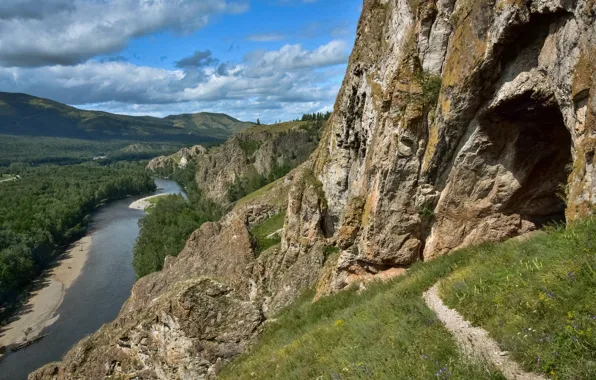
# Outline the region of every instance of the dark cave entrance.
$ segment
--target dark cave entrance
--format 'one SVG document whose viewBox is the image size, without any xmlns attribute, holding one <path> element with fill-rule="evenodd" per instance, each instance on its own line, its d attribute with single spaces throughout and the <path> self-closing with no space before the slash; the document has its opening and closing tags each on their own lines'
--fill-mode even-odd
<svg viewBox="0 0 596 380">
<path fill-rule="evenodd" d="M 520 214 L 523 219 L 532 222 L 538 227 L 554 222 L 565 222 L 565 189 L 569 172 L 569 165 L 572 161 L 571 149 L 572 141 L 557 103 L 552 95 L 542 95 L 535 92 L 530 92 L 508 101 L 489 111 L 481 122 L 481 131 L 490 138 L 489 160 L 494 160 L 513 176 L 520 186 L 513 191 L 502 190 L 509 196 L 504 196 L 498 210 L 504 214 Z"/>
</svg>

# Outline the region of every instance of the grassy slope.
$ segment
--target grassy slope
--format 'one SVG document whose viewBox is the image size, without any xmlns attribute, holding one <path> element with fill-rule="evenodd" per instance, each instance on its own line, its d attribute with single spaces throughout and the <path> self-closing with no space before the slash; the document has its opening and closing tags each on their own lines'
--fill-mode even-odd
<svg viewBox="0 0 596 380">
<path fill-rule="evenodd" d="M 422 292 L 454 269 L 466 264 L 471 255 L 462 252 L 431 263 L 415 265 L 408 275 L 388 283 L 371 284 L 365 292 L 359 293 L 354 290 L 345 291 L 311 304 L 313 294 L 309 292 L 278 316 L 275 322 L 271 323 L 252 352 L 243 356 L 224 369 L 220 379 L 432 379 L 502 379 L 499 372 L 465 360 L 458 351 L 454 340 L 432 312 L 425 305 L 421 297 Z"/>
<path fill-rule="evenodd" d="M 367 290 L 359 294 L 353 290 L 345 291 L 311 304 L 313 294 L 309 293 L 280 314 L 276 321 L 271 323 L 254 349 L 234 362 L 222 372 L 221 379 L 413 379 L 452 378 L 467 379 L 500 378 L 500 374 L 470 363 L 459 354 L 453 339 L 423 302 L 421 294 L 438 280 L 443 280 L 446 302 L 455 307 L 469 319 L 488 329 L 508 351 L 528 369 L 548 373 L 552 378 L 579 379 L 596 378 L 596 222 L 591 221 L 564 230 L 553 230 L 525 241 L 513 241 L 464 249 L 431 262 L 414 265 L 405 276 L 389 282 L 369 285 Z"/>
<path fill-rule="evenodd" d="M 482 246 L 474 249 L 475 254 L 469 265 L 458 270 L 443 283 L 442 290 L 446 303 L 461 312 L 468 320 L 487 329 L 493 338 L 528 370 L 543 372 L 553 378 L 570 379 L 596 379 L 596 221 L 590 220 L 566 229 L 561 229 L 523 241 L 511 241 L 504 244 Z"/>
<path fill-rule="evenodd" d="M 256 133 L 263 132 L 278 133 L 308 125 L 306 122 L 298 121 L 291 121 L 289 122 L 285 122 L 267 125 L 265 124 L 251 126 L 251 127 L 245 130 L 246 133 Z"/>
<path fill-rule="evenodd" d="M 268 238 L 268 236 L 283 228 L 286 213 L 282 212 L 265 220 L 251 229 L 251 234 L 256 240 L 258 253 L 262 252 L 275 245 L 279 244 L 282 238 L 278 235 Z"/>
</svg>

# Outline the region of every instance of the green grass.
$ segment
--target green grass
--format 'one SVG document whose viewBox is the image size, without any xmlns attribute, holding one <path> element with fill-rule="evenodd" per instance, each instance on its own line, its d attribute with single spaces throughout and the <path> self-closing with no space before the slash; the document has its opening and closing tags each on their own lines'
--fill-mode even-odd
<svg viewBox="0 0 596 380">
<path fill-rule="evenodd" d="M 370 283 L 366 291 L 347 290 L 312 303 L 314 293 L 310 291 L 281 313 L 268 326 L 258 342 L 251 350 L 225 368 L 219 378 L 224 379 L 469 379 L 503 378 L 500 373 L 479 363 L 472 363 L 459 352 L 453 338 L 427 307 L 421 297 L 422 293 L 436 282 L 442 280 L 442 294 L 447 304 L 461 312 L 468 320 L 487 329 L 506 351 L 527 370 L 542 373 L 554 379 L 596 379 L 596 221 L 590 220 L 566 228 L 553 228 L 527 239 L 467 248 L 427 263 L 418 263 L 408 270 L 407 275 L 385 283 Z M 335 254 L 333 247 L 328 247 L 329 254 Z"/>
<path fill-rule="evenodd" d="M 247 195 L 236 202 L 234 209 L 237 209 L 258 198 L 265 195 L 270 190 L 276 185 L 285 180 L 285 178 L 280 178 L 275 181 L 270 183 L 259 189 Z M 287 191 L 281 191 L 276 199 L 278 199 L 283 202 L 287 199 Z"/>
<path fill-rule="evenodd" d="M 279 244 L 281 241 L 281 237 L 277 235 L 271 238 L 266 237 L 283 228 L 286 213 L 282 212 L 269 218 L 257 225 L 251 229 L 251 234 L 254 238 L 256 240 L 257 250 L 258 253 L 262 252 L 275 245 Z"/>
<path fill-rule="evenodd" d="M 308 292 L 291 306 L 280 313 L 268 327 L 252 351 L 242 356 L 226 367 L 218 378 L 223 379 L 460 379 L 503 379 L 502 375 L 493 369 L 471 362 L 460 354 L 453 338 L 423 301 L 421 294 L 439 279 L 467 263 L 471 256 L 468 252 L 460 252 L 429 263 L 419 264 L 410 269 L 408 275 L 386 283 L 369 283 L 367 291 L 346 290 L 312 304 L 313 292 Z"/>
<path fill-rule="evenodd" d="M 443 282 L 442 293 L 447 304 L 455 308 L 473 323 L 486 329 L 525 369 L 544 373 L 553 378 L 568 379 L 596 379 L 596 221 L 589 220 L 565 229 L 557 229 L 524 241 L 511 241 L 504 244 L 486 245 L 472 249 L 474 256 L 469 265 L 457 271 Z"/>
</svg>

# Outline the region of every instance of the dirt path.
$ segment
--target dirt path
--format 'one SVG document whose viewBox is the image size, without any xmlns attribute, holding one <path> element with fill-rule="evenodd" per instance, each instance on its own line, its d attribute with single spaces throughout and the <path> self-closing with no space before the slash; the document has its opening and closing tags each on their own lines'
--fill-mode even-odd
<svg viewBox="0 0 596 380">
<path fill-rule="evenodd" d="M 474 327 L 467 321 L 456 311 L 447 307 L 440 298 L 439 293 L 439 282 L 422 295 L 428 307 L 436 313 L 439 319 L 443 322 L 445 326 L 455 337 L 460 346 L 466 354 L 493 364 L 497 368 L 498 368 L 507 379 L 514 380 L 546 380 L 546 378 L 534 373 L 525 372 L 517 363 L 508 357 L 507 353 L 502 351 L 494 340 L 490 338 L 488 332 L 483 329 L 478 327 Z"/>
<path fill-rule="evenodd" d="M 44 280 L 44 285 L 31 296 L 27 303 L 14 317 L 12 322 L 0 329 L 0 347 L 7 346 L 38 336 L 44 328 L 54 323 L 60 316 L 54 314 L 62 302 L 66 290 L 72 285 L 82 272 L 90 250 L 92 241 L 91 236 L 87 236 L 76 242 L 72 246 Z"/>
</svg>

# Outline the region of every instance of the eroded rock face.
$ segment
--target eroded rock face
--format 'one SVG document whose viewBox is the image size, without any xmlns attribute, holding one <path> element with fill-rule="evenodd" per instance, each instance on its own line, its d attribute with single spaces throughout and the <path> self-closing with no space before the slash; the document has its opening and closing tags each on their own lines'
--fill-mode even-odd
<svg viewBox="0 0 596 380">
<path fill-rule="evenodd" d="M 591 1 L 486 1 L 448 0 L 411 2 L 404 0 L 382 1 L 365 1 L 356 44 L 334 112 L 313 162 L 315 176 L 321 183 L 328 205 L 327 220 L 333 220 L 334 242 L 342 251 L 332 269 L 327 268 L 319 286 L 320 292 L 336 291 L 350 283 L 350 279 L 367 273 L 376 275 L 471 244 L 500 240 L 528 232 L 552 221 L 571 220 L 589 212 L 594 201 L 594 122 L 595 108 L 594 65 L 586 60 L 596 49 L 595 3 Z M 286 235 L 298 235 L 300 230 L 286 230 Z"/>
<path fill-rule="evenodd" d="M 196 161 L 197 172 L 196 176 L 197 186 L 204 191 L 206 197 L 221 204 L 227 202 L 228 188 L 237 182 L 260 176 L 268 177 L 276 165 L 278 167 L 287 166 L 293 168 L 306 161 L 318 144 L 318 138 L 301 128 L 302 123 L 284 123 L 277 126 L 287 125 L 283 129 L 275 126 L 268 131 L 262 127 L 256 127 L 234 136 L 221 146 L 212 150 L 210 154 L 198 157 Z"/>
<path fill-rule="evenodd" d="M 212 279 L 200 277 L 178 283 L 151 301 L 135 315 L 122 315 L 113 323 L 105 326 L 92 336 L 80 342 L 64 357 L 63 362 L 50 364 L 30 375 L 29 379 L 101 379 L 105 378 L 124 379 L 204 379 L 213 378 L 221 364 L 243 352 L 248 341 L 253 337 L 262 321 L 260 310 L 254 304 L 237 296 L 233 289 Z"/>
<path fill-rule="evenodd" d="M 207 149 L 200 145 L 197 145 L 190 148 L 183 148 L 176 153 L 170 156 L 163 156 L 157 157 L 151 160 L 147 165 L 147 169 L 151 170 L 164 169 L 182 169 L 186 167 L 189 163 L 193 161 L 199 156 L 207 153 Z"/>
<path fill-rule="evenodd" d="M 403 274 L 405 268 L 419 260 L 427 260 L 462 246 L 512 237 L 538 228 L 551 221 L 573 220 L 589 213 L 596 202 L 596 125 L 595 68 L 596 44 L 596 3 L 592 0 L 365 0 L 356 42 L 341 91 L 318 148 L 306 163 L 250 200 L 240 203 L 219 223 L 208 223 L 195 232 L 178 258 L 168 259 L 163 271 L 140 280 L 117 320 L 77 346 L 60 364 L 49 365 L 32 375 L 32 379 L 117 377 L 117 373 L 133 374 L 141 379 L 205 378 L 242 351 L 256 336 L 263 321 L 294 300 L 305 289 L 316 285 L 318 296 L 333 293 L 355 283 Z M 257 172 L 270 170 L 258 151 L 284 156 L 283 150 L 236 142 L 220 151 L 227 156 L 224 166 L 216 156 L 201 155 L 198 181 L 210 177 L 206 191 L 221 198 L 227 185 L 247 163 L 247 150 L 251 167 Z M 288 204 L 281 244 L 257 255 L 252 251 L 249 227 L 277 213 Z M 291 140 L 277 146 L 291 148 Z M 232 320 L 242 320 L 244 328 Z"/>
</svg>

